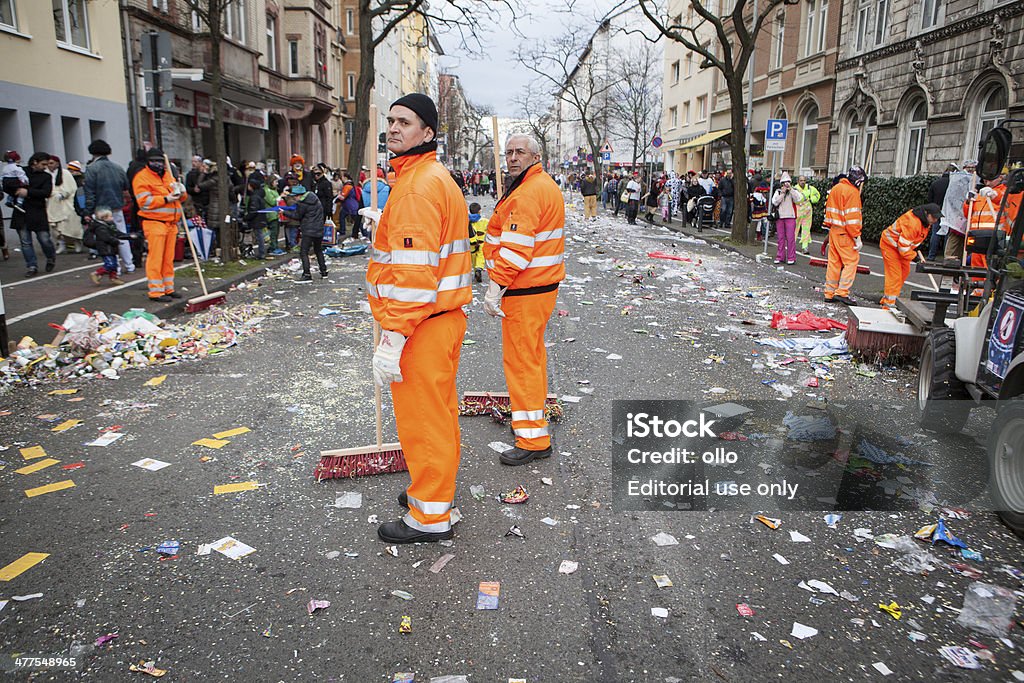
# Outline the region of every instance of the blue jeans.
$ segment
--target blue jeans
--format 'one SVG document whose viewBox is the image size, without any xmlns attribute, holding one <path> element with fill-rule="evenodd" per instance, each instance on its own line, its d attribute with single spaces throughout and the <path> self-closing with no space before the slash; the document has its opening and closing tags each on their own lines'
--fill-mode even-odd
<svg viewBox="0 0 1024 683">
<path fill-rule="evenodd" d="M 734 197 L 721 197 L 720 220 L 720 225 L 724 228 L 730 228 L 732 223 L 734 204 Z"/>
<path fill-rule="evenodd" d="M 34 233 L 48 262 L 56 259 L 56 252 L 48 229 L 44 230 L 36 231 L 24 226 L 18 228 L 22 251 L 26 266 L 30 270 L 37 270 L 38 266 L 36 254 L 33 246 L 32 237 Z"/>
<path fill-rule="evenodd" d="M 601 192 L 601 198 L 602 208 L 607 210 L 608 198 L 608 193 L 606 189 Z"/>
<path fill-rule="evenodd" d="M 118 255 L 102 255 L 103 267 L 107 274 L 111 276 L 116 276 L 118 269 Z"/>
<path fill-rule="evenodd" d="M 946 236 L 938 234 L 939 225 L 932 226 L 932 230 L 929 243 L 928 256 L 928 261 L 934 261 L 942 249 L 943 251 Z"/>
<path fill-rule="evenodd" d="M 261 259 L 265 258 L 266 254 L 265 231 L 263 227 L 254 227 L 252 230 L 254 243 L 256 250 L 256 258 Z"/>
</svg>

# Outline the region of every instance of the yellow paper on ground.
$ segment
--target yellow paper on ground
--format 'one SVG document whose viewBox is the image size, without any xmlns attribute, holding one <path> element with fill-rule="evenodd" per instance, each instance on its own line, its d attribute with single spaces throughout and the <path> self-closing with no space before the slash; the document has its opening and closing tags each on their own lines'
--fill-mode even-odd
<svg viewBox="0 0 1024 683">
<path fill-rule="evenodd" d="M 78 392 L 80 389 L 61 389 L 59 390 L 55 390 L 48 392 L 48 395 L 72 395 Z"/>
<path fill-rule="evenodd" d="M 239 427 L 237 428 L 220 432 L 213 435 L 216 439 L 223 439 L 246 433 L 252 430 L 247 427 Z"/>
<path fill-rule="evenodd" d="M 155 377 L 148 380 L 144 383 L 144 387 L 145 386 L 155 387 L 160 385 L 167 379 L 167 375 L 163 375 L 161 376 Z"/>
<path fill-rule="evenodd" d="M 259 486 L 258 482 L 254 481 L 242 482 L 215 486 L 213 494 L 217 495 L 237 492 L 257 489 Z"/>
<path fill-rule="evenodd" d="M 48 458 L 36 462 L 30 465 L 21 468 L 15 471 L 16 473 L 25 475 L 33 473 L 60 462 L 58 459 Z"/>
<path fill-rule="evenodd" d="M 0 569 L 0 581 L 10 581 L 48 557 L 48 553 L 31 552 L 27 553 L 17 560 Z"/>
<path fill-rule="evenodd" d="M 76 486 L 72 480 L 66 480 L 43 486 L 25 490 L 26 497 L 33 497 L 73 487 Z"/>
<path fill-rule="evenodd" d="M 51 431 L 56 432 L 63 432 L 73 428 L 77 426 L 84 421 L 77 419 L 71 419 L 73 420 L 68 420 L 54 427 Z"/>
<path fill-rule="evenodd" d="M 20 449 L 21 454 L 25 460 L 29 460 L 42 457 L 46 457 L 46 453 L 42 446 L 36 446 Z"/>
<path fill-rule="evenodd" d="M 218 449 L 230 443 L 229 441 L 209 438 L 202 438 L 192 443 L 192 445 L 199 445 L 211 448 Z"/>
</svg>

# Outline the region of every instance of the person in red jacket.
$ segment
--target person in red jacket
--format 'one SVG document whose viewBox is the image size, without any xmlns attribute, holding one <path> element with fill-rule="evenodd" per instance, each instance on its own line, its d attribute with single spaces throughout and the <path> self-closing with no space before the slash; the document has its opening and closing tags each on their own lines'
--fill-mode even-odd
<svg viewBox="0 0 1024 683">
<path fill-rule="evenodd" d="M 502 318 L 502 343 L 504 372 L 510 396 L 515 447 L 499 457 L 505 465 L 521 465 L 552 455 L 551 440 L 545 409 L 548 388 L 544 332 L 555 305 L 559 283 L 565 278 L 564 241 L 565 204 L 557 183 L 542 169 L 540 150 L 536 140 L 527 135 L 511 135 L 506 143 L 506 163 L 512 181 L 497 205 L 487 227 L 484 255 L 490 283 L 483 303 L 488 315 Z"/>
<path fill-rule="evenodd" d="M 387 144 L 397 176 L 382 214 L 375 208 L 362 208 L 362 215 L 374 223 L 372 251 L 366 277 L 371 312 L 383 332 L 372 361 L 375 383 L 391 388 L 398 434 L 411 478 L 411 484 L 398 498 L 409 511 L 402 519 L 380 525 L 377 536 L 387 543 L 435 542 L 452 537 L 451 511 L 461 450 L 455 378 L 467 322 L 461 307 L 472 300 L 472 279 L 465 199 L 447 171 L 436 159 L 438 115 L 434 102 L 424 94 L 412 93 L 393 102 L 388 115 Z"/>
</svg>

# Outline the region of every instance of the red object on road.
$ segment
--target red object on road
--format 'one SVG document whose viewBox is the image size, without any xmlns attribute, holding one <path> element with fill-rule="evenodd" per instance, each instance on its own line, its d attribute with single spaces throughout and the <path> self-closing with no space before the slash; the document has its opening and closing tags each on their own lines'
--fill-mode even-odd
<svg viewBox="0 0 1024 683">
<path fill-rule="evenodd" d="M 676 255 L 661 251 L 652 251 L 647 254 L 649 257 L 663 259 L 688 262 L 692 262 L 692 259 Z"/>
<path fill-rule="evenodd" d="M 736 608 L 740 616 L 747 617 L 753 617 L 755 614 L 754 610 L 748 605 L 744 603 L 736 604 Z"/>
<path fill-rule="evenodd" d="M 827 259 L 809 258 L 809 265 L 819 267 L 827 267 Z M 857 274 L 870 274 L 871 271 L 868 265 L 857 265 Z"/>
<path fill-rule="evenodd" d="M 173 259 L 176 262 L 183 261 L 185 257 L 185 238 L 179 236 L 176 241 Z"/>
<path fill-rule="evenodd" d="M 774 312 L 770 326 L 775 329 L 786 330 L 819 331 L 826 331 L 834 329 L 846 331 L 847 325 L 833 319 L 814 315 L 808 309 L 798 314 L 788 316 L 778 311 Z"/>
</svg>

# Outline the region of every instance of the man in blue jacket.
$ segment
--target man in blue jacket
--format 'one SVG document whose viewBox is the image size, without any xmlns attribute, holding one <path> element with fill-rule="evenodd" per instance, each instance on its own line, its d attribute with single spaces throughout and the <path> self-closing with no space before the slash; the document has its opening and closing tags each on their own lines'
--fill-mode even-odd
<svg viewBox="0 0 1024 683">
<path fill-rule="evenodd" d="M 131 187 L 124 169 L 108 159 L 111 149 L 108 143 L 101 139 L 96 139 L 89 144 L 88 151 L 94 156 L 87 166 L 84 177 L 85 189 L 85 208 L 88 215 L 92 214 L 98 206 L 111 207 L 114 222 L 121 233 L 128 234 L 127 228 L 122 209 L 126 201 L 126 194 L 131 195 Z M 118 250 L 120 266 L 124 272 L 132 273 L 135 269 L 130 243 L 126 239 L 119 242 Z"/>
</svg>

